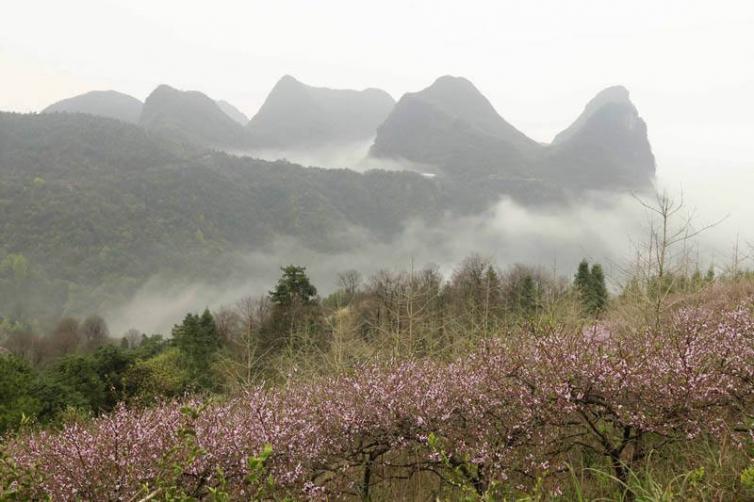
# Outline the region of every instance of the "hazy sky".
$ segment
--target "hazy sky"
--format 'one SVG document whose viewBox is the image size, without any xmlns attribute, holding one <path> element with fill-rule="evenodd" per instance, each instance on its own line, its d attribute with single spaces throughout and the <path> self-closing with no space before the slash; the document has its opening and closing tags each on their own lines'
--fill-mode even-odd
<svg viewBox="0 0 754 502">
<path fill-rule="evenodd" d="M 180 88 L 201 90 L 215 98 L 227 99 L 252 116 L 273 84 L 286 72 L 309 84 L 343 88 L 381 87 L 397 98 L 404 92 L 422 89 L 443 73 L 465 76 L 473 81 L 507 120 L 537 140 L 547 141 L 574 119 L 589 98 L 605 86 L 620 83 L 627 86 L 648 126 L 660 169 L 698 169 L 711 164 L 725 164 L 726 169 L 750 169 L 754 161 L 754 1 L 601 1 L 392 1 L 216 0 L 212 1 L 4 0 L 0 16 L 0 110 L 35 111 L 58 99 L 89 90 L 113 88 L 144 99 L 157 84 L 167 83 Z"/>
</svg>

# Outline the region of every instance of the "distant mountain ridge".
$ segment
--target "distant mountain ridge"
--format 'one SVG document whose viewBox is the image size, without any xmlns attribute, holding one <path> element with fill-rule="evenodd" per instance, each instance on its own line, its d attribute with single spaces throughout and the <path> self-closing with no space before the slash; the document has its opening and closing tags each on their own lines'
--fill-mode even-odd
<svg viewBox="0 0 754 502">
<path fill-rule="evenodd" d="M 646 124 L 640 117 L 625 88 L 618 86 L 605 89 L 588 103 L 583 113 L 549 145 L 540 144 L 529 138 L 504 120 L 485 97 L 466 78 L 443 76 L 421 92 L 404 94 L 388 118 L 379 128 L 369 155 L 380 158 L 406 159 L 431 166 L 443 173 L 466 183 L 471 177 L 476 183 L 493 184 L 506 194 L 517 188 L 522 180 L 534 180 L 575 190 L 594 188 L 622 189 L 648 185 L 653 181 L 655 162 L 647 136 Z"/>
<path fill-rule="evenodd" d="M 164 84 L 157 87 L 146 99 L 139 122 L 141 126 L 151 132 L 159 134 L 173 141 L 210 147 L 238 147 L 248 144 L 248 137 L 243 126 L 233 119 L 212 99 L 199 91 L 182 91 Z"/>
<path fill-rule="evenodd" d="M 612 86 L 596 95 L 577 118 L 547 146 L 535 142 L 504 120 L 472 83 L 460 77 L 442 77 L 425 90 L 405 95 L 387 111 L 387 98 L 378 91 L 336 91 L 311 88 L 291 78 L 283 78 L 268 100 L 266 110 L 244 127 L 211 98 L 197 91 L 181 91 L 162 84 L 144 102 L 137 126 L 119 117 L 103 117 L 105 107 L 82 107 L 93 99 L 73 99 L 73 103 L 49 108 L 73 113 L 0 114 L 0 244 L 0 256 L 18 252 L 33 265 L 35 309 L 41 311 L 86 310 L 130 293 L 157 270 L 206 278 L 230 274 L 248 252 L 263 247 L 281 236 L 295 238 L 304 245 L 324 251 L 340 250 L 367 236 L 387 241 L 401 232 L 408 221 L 419 220 L 431 224 L 445 214 L 478 215 L 506 195 L 526 205 L 564 205 L 572 195 L 591 189 L 622 191 L 647 188 L 654 175 L 654 162 L 646 127 L 625 88 Z M 272 162 L 230 155 L 215 150 L 243 151 L 260 144 L 266 130 L 271 142 L 290 126 L 290 144 L 336 142 L 367 134 L 372 126 L 377 132 L 370 154 L 376 157 L 406 158 L 438 174 L 431 178 L 414 172 L 374 170 L 362 174 L 346 169 L 305 168 L 285 161 Z M 377 110 L 386 116 L 379 126 L 375 112 L 364 122 L 340 110 L 354 98 L 365 109 L 363 94 L 379 96 Z M 6 294 L 0 302 L 0 311 L 13 311 L 13 295 Z M 361 124 L 352 131 L 339 125 Z"/>
<path fill-rule="evenodd" d="M 254 144 L 263 147 L 295 147 L 347 142 L 371 139 L 380 123 L 388 116 L 395 103 L 392 97 L 384 91 L 370 88 L 361 91 L 315 87 L 304 84 L 287 74 L 280 79 L 271 91 L 258 112 L 250 121 L 247 127 Z"/>
<path fill-rule="evenodd" d="M 327 147 L 374 140 L 368 154 L 374 158 L 406 159 L 430 172 L 447 176 L 455 183 L 468 185 L 466 190 L 483 190 L 490 197 L 502 194 L 518 196 L 525 190 L 527 200 L 535 200 L 538 186 L 543 194 L 559 190 L 607 189 L 622 190 L 648 186 L 654 178 L 655 162 L 647 135 L 647 127 L 631 100 L 627 89 L 617 85 L 603 90 L 587 103 L 582 113 L 548 145 L 535 142 L 505 120 L 482 93 L 464 77 L 441 76 L 425 89 L 404 94 L 397 103 L 386 92 L 376 89 L 359 91 L 312 87 L 287 74 L 277 82 L 258 111 L 250 120 L 234 106 L 222 100 L 216 101 L 197 91 L 181 91 L 166 85 L 157 86 L 143 104 L 134 98 L 114 91 L 95 91 L 50 105 L 44 112 L 69 111 L 104 116 L 138 124 L 150 132 L 181 146 L 222 149 L 237 152 L 253 152 L 259 149 L 277 150 Z"/>
<path fill-rule="evenodd" d="M 130 123 L 138 123 L 142 111 L 143 103 L 134 97 L 112 90 L 92 91 L 56 102 L 43 109 L 41 113 L 82 113 L 116 119 Z"/>
<path fill-rule="evenodd" d="M 601 91 L 587 104 L 584 110 L 572 124 L 554 138 L 544 162 L 550 176 L 554 179 L 564 179 L 577 186 L 608 188 L 633 188 L 645 186 L 653 180 L 655 172 L 655 160 L 648 138 L 646 124 L 631 101 L 628 90 L 621 86 L 614 86 Z"/>
<path fill-rule="evenodd" d="M 217 100 L 216 103 L 221 110 L 227 115 L 238 123 L 243 126 L 247 125 L 249 121 L 248 117 L 236 107 L 230 103 L 224 100 Z"/>
<path fill-rule="evenodd" d="M 386 158 L 404 158 L 414 162 L 436 166 L 444 174 L 466 178 L 470 176 L 487 176 L 499 172 L 501 164 L 507 165 L 506 176 L 527 177 L 527 156 L 539 146 L 504 120 L 495 110 L 487 99 L 466 78 L 446 76 L 437 79 L 430 87 L 418 92 L 405 94 L 379 129 L 369 155 Z"/>
</svg>

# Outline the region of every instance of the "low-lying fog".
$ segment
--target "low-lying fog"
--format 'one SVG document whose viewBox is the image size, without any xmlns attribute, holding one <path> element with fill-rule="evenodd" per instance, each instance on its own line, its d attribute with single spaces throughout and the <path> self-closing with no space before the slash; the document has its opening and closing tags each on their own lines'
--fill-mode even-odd
<svg viewBox="0 0 754 502">
<path fill-rule="evenodd" d="M 622 272 L 635 261 L 637 247 L 646 242 L 650 219 L 647 212 L 631 194 L 592 193 L 580 201 L 559 209 L 529 209 L 505 197 L 486 212 L 472 217 L 447 217 L 441 223 L 430 226 L 418 221 L 409 222 L 402 233 L 391 242 L 377 242 L 355 228 L 354 233 L 361 236 L 362 244 L 348 253 L 324 254 L 306 248 L 292 238 L 281 238 L 262 249 L 249 253 L 239 268 L 237 279 L 221 285 L 168 281 L 158 275 L 146 282 L 128 303 L 104 313 L 115 334 L 134 327 L 145 332 L 169 333 L 170 327 L 188 312 L 231 304 L 244 296 L 265 294 L 279 278 L 279 267 L 291 263 L 304 265 L 323 296 L 336 288 L 336 273 L 356 268 L 365 278 L 380 269 L 404 270 L 434 264 L 447 277 L 462 259 L 474 253 L 491 258 L 500 268 L 519 263 L 541 267 L 569 278 L 583 257 L 602 263 L 614 288 L 619 287 L 626 274 Z M 658 167 L 657 188 L 667 190 L 677 200 L 684 199 L 684 209 L 677 222 L 690 216 L 696 229 L 717 223 L 689 243 L 689 254 L 698 257 L 703 270 L 712 264 L 720 272 L 731 266 L 737 242 L 739 258 L 745 265 L 752 265 L 750 254 L 754 236 L 751 219 L 754 214 L 754 199 L 750 196 L 754 181 L 754 166 L 669 162 Z M 243 152 L 250 155 L 271 160 L 282 158 L 304 165 L 363 170 L 374 168 L 427 170 L 390 161 L 364 160 L 370 141 L 336 148 Z"/>
<path fill-rule="evenodd" d="M 379 169 L 392 171 L 409 170 L 433 176 L 432 166 L 424 165 L 404 160 L 377 159 L 368 155 L 370 147 L 374 142 L 374 138 L 369 139 L 342 144 L 308 147 L 304 146 L 295 148 L 265 148 L 245 150 L 236 150 L 227 152 L 235 155 L 252 157 L 270 161 L 282 159 L 307 167 L 319 167 L 335 169 L 349 169 L 359 172 L 364 172 L 371 169 Z"/>
</svg>

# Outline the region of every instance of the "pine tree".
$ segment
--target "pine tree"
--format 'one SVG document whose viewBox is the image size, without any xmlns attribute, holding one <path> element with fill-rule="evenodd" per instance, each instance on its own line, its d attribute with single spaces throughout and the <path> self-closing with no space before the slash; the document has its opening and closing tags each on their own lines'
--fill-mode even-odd
<svg viewBox="0 0 754 502">
<path fill-rule="evenodd" d="M 519 287 L 519 307 L 524 314 L 530 315 L 537 311 L 540 305 L 539 290 L 531 274 L 526 274 L 523 278 Z"/>
<path fill-rule="evenodd" d="M 591 314 L 597 314 L 602 312 L 607 308 L 608 298 L 608 292 L 606 286 L 604 273 L 600 264 L 594 264 L 591 269 L 589 280 L 589 297 L 588 308 Z"/>
<path fill-rule="evenodd" d="M 579 264 L 576 276 L 575 275 L 574 285 L 581 295 L 586 295 L 589 289 L 590 281 L 590 275 L 589 265 L 586 259 L 583 259 Z"/>
<path fill-rule="evenodd" d="M 589 303 L 591 284 L 591 275 L 588 262 L 584 258 L 579 264 L 577 272 L 574 279 L 574 286 L 582 304 L 587 311 L 589 310 Z"/>
<path fill-rule="evenodd" d="M 608 301 L 608 296 L 603 269 L 599 264 L 592 265 L 591 270 L 587 261 L 585 259 L 580 262 L 574 281 L 574 286 L 578 294 L 585 311 L 593 315 L 598 314 L 606 309 Z"/>
<path fill-rule="evenodd" d="M 309 305 L 314 303 L 317 294 L 317 290 L 310 282 L 305 272 L 305 267 L 290 265 L 281 268 L 283 275 L 279 280 L 274 290 L 269 293 L 274 304 L 279 306 L 304 305 Z"/>
<path fill-rule="evenodd" d="M 271 330 L 264 330 L 262 343 L 266 350 L 272 350 L 277 349 L 292 341 L 301 334 L 306 335 L 316 331 L 315 326 L 320 314 L 316 288 L 312 285 L 305 271 L 305 267 L 290 265 L 280 269 L 283 273 L 274 290 L 269 292 L 270 297 L 273 304 L 273 312 Z"/>
<path fill-rule="evenodd" d="M 215 354 L 220 347 L 220 341 L 213 316 L 207 308 L 200 316 L 189 312 L 185 317 L 183 323 L 174 327 L 172 332 L 174 341 L 176 345 L 185 359 L 190 374 L 195 383 L 201 387 L 210 387 L 212 383 L 212 376 L 208 373 Z"/>
</svg>

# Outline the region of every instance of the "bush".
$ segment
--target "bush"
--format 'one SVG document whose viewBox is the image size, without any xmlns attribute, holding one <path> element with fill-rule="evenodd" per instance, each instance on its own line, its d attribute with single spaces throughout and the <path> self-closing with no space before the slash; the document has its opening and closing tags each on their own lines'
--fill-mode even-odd
<svg viewBox="0 0 754 502">
<path fill-rule="evenodd" d="M 566 471 L 566 462 L 573 453 L 589 454 L 612 470 L 611 476 L 625 486 L 633 467 L 652 452 L 696 438 L 721 438 L 748 424 L 747 411 L 754 402 L 754 321 L 745 309 L 726 311 L 684 309 L 659 330 L 623 332 L 603 324 L 580 330 L 553 328 L 502 341 L 490 341 L 474 353 L 449 364 L 429 361 L 411 361 L 388 366 L 368 365 L 348 374 L 292 384 L 282 389 L 254 388 L 223 402 L 165 403 L 150 409 L 119 409 L 86 423 L 68 423 L 60 433 L 43 431 L 26 434 L 8 444 L 8 453 L 17 467 L 32 475 L 38 468 L 45 479 L 29 489 L 28 498 L 131 499 L 164 480 L 166 461 L 182 451 L 180 474 L 170 479 L 175 492 L 201 498 L 219 490 L 235 499 L 270 488 L 271 475 L 276 497 L 339 498 L 357 493 L 366 499 L 386 484 L 431 475 L 433 493 L 456 494 L 470 490 L 479 497 L 494 493 L 507 497 L 525 492 L 558 492 L 558 473 Z M 250 459 L 273 449 L 265 459 L 266 476 L 252 476 Z M 186 405 L 193 411 L 187 424 Z"/>
</svg>

